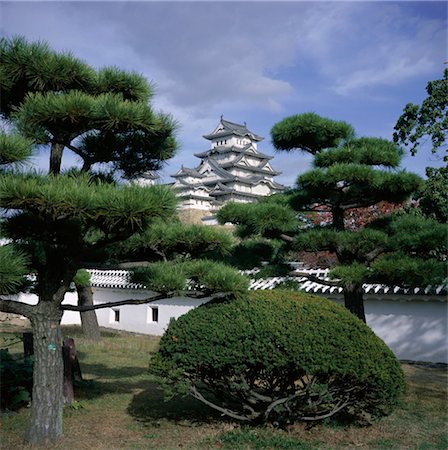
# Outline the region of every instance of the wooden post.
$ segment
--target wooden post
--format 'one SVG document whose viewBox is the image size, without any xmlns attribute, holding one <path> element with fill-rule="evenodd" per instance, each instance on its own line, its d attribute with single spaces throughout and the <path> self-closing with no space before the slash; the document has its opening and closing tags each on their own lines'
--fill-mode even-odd
<svg viewBox="0 0 448 450">
<path fill-rule="evenodd" d="M 71 404 L 74 399 L 73 377 L 71 360 L 70 356 L 71 350 L 69 346 L 65 345 L 65 341 L 62 348 L 62 352 L 64 367 L 63 389 L 64 403 L 67 404 Z"/>
<path fill-rule="evenodd" d="M 64 380 L 63 384 L 64 400 L 64 404 L 71 404 L 74 399 L 74 388 L 73 383 L 76 375 L 77 380 L 82 380 L 82 375 L 78 358 L 77 359 L 74 340 L 72 338 L 68 338 L 63 341 L 63 345 L 62 349 L 63 353 L 64 369 Z"/>
<path fill-rule="evenodd" d="M 69 349 L 69 359 L 70 361 L 72 374 L 73 378 L 77 378 L 78 380 L 82 380 L 82 375 L 78 358 L 77 359 L 75 344 L 73 339 L 72 338 L 68 338 L 64 340 L 63 345 L 68 347 Z"/>
</svg>

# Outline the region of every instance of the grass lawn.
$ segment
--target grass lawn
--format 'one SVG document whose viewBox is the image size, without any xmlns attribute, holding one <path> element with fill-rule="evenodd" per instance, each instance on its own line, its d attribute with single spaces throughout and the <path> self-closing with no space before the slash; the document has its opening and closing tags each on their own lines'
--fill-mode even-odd
<svg viewBox="0 0 448 450">
<path fill-rule="evenodd" d="M 401 406 L 390 416 L 368 428 L 348 427 L 321 424 L 308 428 L 300 423 L 285 430 L 243 427 L 231 420 L 223 419 L 216 413 L 194 399 L 182 398 L 164 402 L 162 392 L 147 373 L 148 359 L 158 346 L 158 338 L 149 336 L 134 336 L 107 331 L 99 344 L 93 344 L 83 339 L 78 327 L 64 328 L 65 337 L 74 337 L 84 378 L 89 382 L 76 390 L 76 403 L 71 407 L 66 407 L 64 415 L 64 437 L 54 445 L 44 447 L 50 449 L 222 449 L 340 449 L 355 448 L 378 449 L 447 449 L 447 369 L 403 364 L 407 379 L 407 393 Z M 7 450 L 27 448 L 21 443 L 29 413 L 26 407 L 15 414 L 3 414 L 0 433 L 0 448 Z M 0 326 L 0 348 L 10 344 L 10 352 L 22 352 L 21 343 L 13 343 L 23 330 L 4 322 Z"/>
</svg>

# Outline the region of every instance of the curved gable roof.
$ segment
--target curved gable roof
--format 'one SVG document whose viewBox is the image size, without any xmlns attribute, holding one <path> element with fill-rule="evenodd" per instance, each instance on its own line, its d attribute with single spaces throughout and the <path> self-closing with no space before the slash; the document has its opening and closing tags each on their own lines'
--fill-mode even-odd
<svg viewBox="0 0 448 450">
<path fill-rule="evenodd" d="M 234 135 L 238 136 L 247 137 L 254 141 L 260 141 L 264 139 L 248 129 L 245 123 L 243 125 L 224 120 L 222 115 L 220 121 L 214 131 L 209 134 L 202 136 L 206 139 L 210 140 L 225 136 Z"/>
</svg>

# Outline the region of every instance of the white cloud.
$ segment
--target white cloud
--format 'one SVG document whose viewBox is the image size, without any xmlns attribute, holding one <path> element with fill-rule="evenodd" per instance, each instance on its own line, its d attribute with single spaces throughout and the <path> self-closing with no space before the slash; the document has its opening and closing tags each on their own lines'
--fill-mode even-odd
<svg viewBox="0 0 448 450">
<path fill-rule="evenodd" d="M 313 8 L 304 22 L 303 35 L 299 46 L 303 55 L 310 59 L 320 73 L 328 78 L 330 88 L 338 94 L 348 96 L 357 96 L 366 89 L 374 90 L 383 86 L 394 86 L 423 75 L 430 75 L 442 66 L 447 41 L 446 26 L 446 18 L 432 19 L 426 18 L 419 9 L 405 10 L 403 5 L 395 3 L 374 4 L 354 3 L 337 3 Z"/>
<path fill-rule="evenodd" d="M 184 2 L 47 2 L 25 3 L 2 2 L 2 35 L 23 34 L 31 40 L 45 39 L 57 50 L 69 50 L 96 67 L 115 65 L 142 73 L 156 84 L 155 107 L 170 113 L 182 124 L 179 133 L 182 150 L 165 172 L 173 173 L 180 164 L 193 165 L 198 162 L 191 153 L 204 149 L 207 144 L 201 136 L 213 128 L 222 113 L 229 120 L 249 122 L 254 131 L 267 137 L 270 127 L 287 115 L 312 110 L 320 114 L 334 114 L 335 118 L 350 116 L 346 109 L 357 107 L 361 113 L 354 118 L 362 122 L 367 100 L 377 105 L 387 99 L 390 113 L 389 94 L 381 89 L 392 86 L 397 89 L 413 80 L 430 79 L 439 68 L 446 53 L 446 20 L 424 12 L 427 5 L 418 3 L 415 8 L 406 3 L 322 2 Z M 285 173 L 280 180 L 290 185 L 307 160 L 297 156 L 278 154 L 273 165 Z M 383 136 L 391 132 L 379 121 L 374 124 Z M 397 96 L 396 112 L 400 111 L 406 102 Z M 259 148 L 269 153 L 270 144 L 266 139 Z M 299 167 L 290 164 L 292 160 L 300 160 Z"/>
</svg>

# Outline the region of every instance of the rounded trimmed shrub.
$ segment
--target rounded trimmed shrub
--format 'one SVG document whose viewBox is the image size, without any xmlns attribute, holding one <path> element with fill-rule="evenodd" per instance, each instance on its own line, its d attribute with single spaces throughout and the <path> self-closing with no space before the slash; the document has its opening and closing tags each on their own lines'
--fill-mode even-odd
<svg viewBox="0 0 448 450">
<path fill-rule="evenodd" d="M 365 423 L 389 413 L 404 390 L 404 376 L 398 361 L 389 348 L 362 322 L 344 308 L 328 300 L 306 294 L 277 290 L 251 292 L 238 299 L 220 303 L 209 303 L 193 310 L 171 323 L 160 342 L 160 349 L 151 362 L 150 371 L 159 377 L 167 392 L 190 394 L 212 407 L 233 418 L 250 422 L 264 422 L 285 423 L 297 420 L 312 421 L 331 417 Z"/>
</svg>

